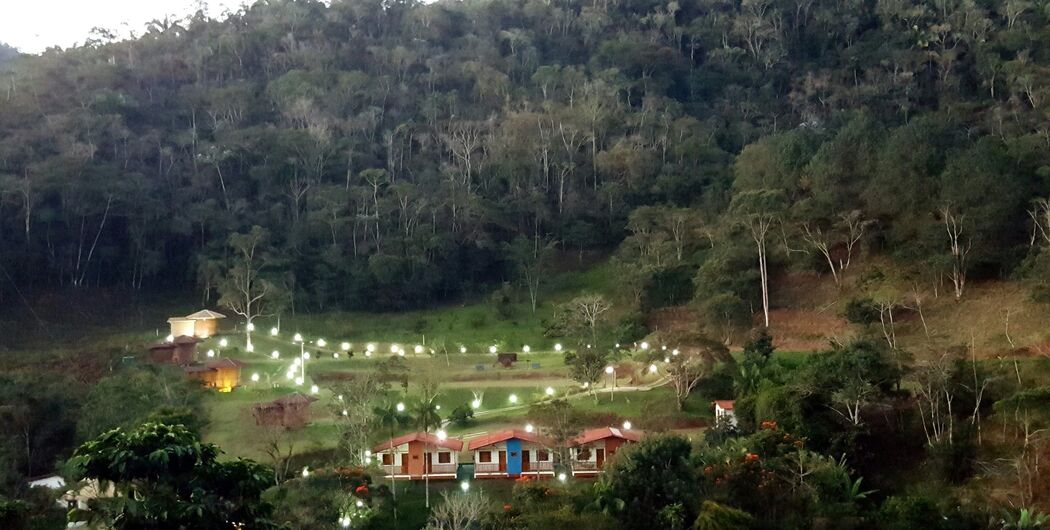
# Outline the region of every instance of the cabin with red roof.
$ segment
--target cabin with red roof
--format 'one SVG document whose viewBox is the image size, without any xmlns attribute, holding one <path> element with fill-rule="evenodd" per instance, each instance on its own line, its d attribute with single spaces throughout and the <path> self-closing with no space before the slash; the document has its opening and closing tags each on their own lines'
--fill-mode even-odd
<svg viewBox="0 0 1050 530">
<path fill-rule="evenodd" d="M 229 392 L 239 385 L 240 373 L 245 364 L 233 359 L 225 358 L 205 364 L 184 364 L 182 368 L 187 377 L 200 381 L 203 386 L 216 389 L 222 392 Z"/>
<path fill-rule="evenodd" d="M 601 473 L 606 461 L 613 456 L 622 445 L 639 441 L 642 436 L 641 432 L 608 427 L 593 429 L 588 429 L 569 443 L 570 453 L 570 463 L 573 476 L 582 475 L 586 476 Z"/>
<path fill-rule="evenodd" d="M 714 400 L 714 409 L 716 422 L 726 422 L 733 426 L 737 426 L 737 419 L 734 410 L 735 400 Z"/>
<path fill-rule="evenodd" d="M 309 407 L 311 403 L 317 401 L 318 398 L 296 392 L 265 403 L 257 403 L 251 406 L 257 425 L 268 426 L 280 426 L 289 429 L 295 429 L 303 427 L 307 424 L 310 418 Z"/>
<path fill-rule="evenodd" d="M 380 461 L 381 467 L 387 474 L 387 478 L 418 480 L 423 478 L 440 479 L 455 479 L 458 467 L 459 453 L 463 447 L 463 441 L 453 438 L 440 439 L 435 433 L 415 432 L 381 442 L 372 448 L 372 453 Z"/>
<path fill-rule="evenodd" d="M 197 345 L 201 340 L 195 337 L 182 335 L 176 337 L 170 342 L 167 341 L 154 344 L 149 347 L 151 362 L 158 363 L 169 363 L 179 365 L 196 362 L 197 360 Z"/>
<path fill-rule="evenodd" d="M 517 429 L 509 429 L 484 435 L 469 441 L 467 450 L 473 453 L 475 468 L 474 478 L 497 478 L 508 477 L 554 475 L 551 448 L 554 444 L 551 440 L 537 434 Z"/>
</svg>

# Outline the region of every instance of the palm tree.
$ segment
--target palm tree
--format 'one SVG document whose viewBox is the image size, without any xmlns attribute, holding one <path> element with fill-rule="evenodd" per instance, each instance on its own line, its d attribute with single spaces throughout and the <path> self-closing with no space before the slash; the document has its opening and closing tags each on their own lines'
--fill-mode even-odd
<svg viewBox="0 0 1050 530">
<path fill-rule="evenodd" d="M 396 430 L 408 423 L 409 418 L 399 411 L 396 404 L 392 402 L 387 402 L 382 405 L 374 408 L 373 413 L 377 419 L 377 423 L 382 427 L 387 428 L 392 441 Z M 390 474 L 391 488 L 394 500 L 396 500 L 396 489 L 392 471 Z M 391 443 L 390 449 L 393 464 L 393 451 L 394 447 Z"/>
<path fill-rule="evenodd" d="M 440 426 L 441 422 L 441 418 L 437 411 L 436 395 L 431 394 L 429 397 L 422 398 L 413 405 L 413 411 L 415 415 L 416 426 L 422 429 L 425 435 L 429 433 L 430 426 Z M 425 437 L 424 446 L 424 471 L 425 493 L 425 505 L 429 510 L 429 484 L 430 464 L 426 459 L 429 454 L 429 450 Z"/>
</svg>

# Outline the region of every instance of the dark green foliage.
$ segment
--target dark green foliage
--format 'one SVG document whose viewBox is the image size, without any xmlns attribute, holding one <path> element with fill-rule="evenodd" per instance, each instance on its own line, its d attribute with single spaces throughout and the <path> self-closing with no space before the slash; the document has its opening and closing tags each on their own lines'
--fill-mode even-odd
<svg viewBox="0 0 1050 530">
<path fill-rule="evenodd" d="M 133 428 L 150 418 L 159 423 L 181 424 L 198 434 L 203 421 L 197 417 L 201 414 L 199 385 L 189 382 L 179 370 L 168 370 L 163 367 L 146 365 L 141 367 L 125 369 L 94 384 L 83 402 L 83 409 L 77 420 L 77 432 L 80 440 L 86 440 L 115 428 Z"/>
<path fill-rule="evenodd" d="M 697 486 L 694 473 L 689 464 L 691 449 L 689 441 L 678 436 L 651 436 L 638 443 L 623 449 L 606 471 L 612 494 L 624 502 L 625 508 L 619 517 L 628 528 L 642 528 L 650 526 L 669 505 L 682 504 L 682 520 L 691 521 L 696 518 L 697 500 L 694 493 Z"/>
<path fill-rule="evenodd" d="M 621 318 L 617 324 L 613 332 L 618 343 L 623 344 L 631 344 L 643 338 L 650 332 L 646 325 L 644 317 L 641 313 L 630 313 Z"/>
<path fill-rule="evenodd" d="M 449 420 L 458 427 L 462 427 L 467 426 L 473 423 L 474 413 L 473 409 L 467 404 L 463 404 L 454 408 L 449 415 Z"/>
<path fill-rule="evenodd" d="M 879 311 L 872 299 L 868 298 L 863 298 L 859 299 L 855 298 L 848 301 L 843 312 L 843 316 L 851 323 L 866 325 L 879 321 Z"/>
<path fill-rule="evenodd" d="M 273 470 L 248 460 L 219 461 L 221 451 L 214 445 L 201 442 L 198 436 L 185 427 L 148 423 L 130 431 L 112 430 L 84 444 L 76 450 L 70 462 L 75 477 L 113 483 L 119 496 L 115 498 L 101 498 L 91 501 L 91 516 L 106 524 L 119 529 L 177 528 L 218 529 L 241 523 L 246 528 L 270 528 L 271 506 L 260 499 L 260 494 L 274 483 Z"/>
</svg>

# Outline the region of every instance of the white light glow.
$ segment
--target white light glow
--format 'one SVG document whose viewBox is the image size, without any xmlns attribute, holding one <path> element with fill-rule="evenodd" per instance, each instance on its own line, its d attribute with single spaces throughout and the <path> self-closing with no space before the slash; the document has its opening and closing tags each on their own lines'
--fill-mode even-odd
<svg viewBox="0 0 1050 530">
<path fill-rule="evenodd" d="M 376 346 L 372 343 L 368 343 L 366 346 L 366 351 L 370 353 L 375 351 L 376 350 Z"/>
<path fill-rule="evenodd" d="M 679 355 L 680 351 L 677 349 L 673 349 L 672 351 L 672 355 L 676 356 Z"/>
<path fill-rule="evenodd" d="M 277 352 L 276 350 L 271 353 L 271 358 L 274 359 L 278 359 L 280 358 L 280 354 L 278 350 Z"/>
<path fill-rule="evenodd" d="M 477 399 L 473 400 L 472 399 L 471 406 L 474 409 L 480 408 L 481 404 L 481 401 Z"/>
<path fill-rule="evenodd" d="M 254 352 L 254 344 L 250 343 L 249 343 L 247 344 L 246 345 L 246 351 L 249 352 Z"/>
<path fill-rule="evenodd" d="M 509 398 L 510 403 L 517 403 L 518 401 L 518 396 L 515 394 L 510 394 Z"/>
<path fill-rule="evenodd" d="M 211 349 L 209 349 L 206 354 L 207 356 L 207 357 L 211 358 L 215 356 L 215 351 Z"/>
<path fill-rule="evenodd" d="M 405 410 L 405 404 L 401 402 L 400 402 L 396 404 L 396 410 L 399 412 L 404 412 Z"/>
<path fill-rule="evenodd" d="M 304 467 L 302 471 L 302 476 L 305 478 L 309 476 L 309 469 L 306 467 Z"/>
<path fill-rule="evenodd" d="M 630 430 L 632 427 L 632 423 L 629 421 L 624 421 L 622 425 L 623 429 L 626 430 Z"/>
<path fill-rule="evenodd" d="M 548 386 L 545 390 L 546 395 L 549 396 L 553 396 L 555 393 L 555 389 L 552 387 Z"/>
<path fill-rule="evenodd" d="M 443 441 L 447 439 L 447 432 L 443 430 L 438 430 L 436 433 L 438 439 Z"/>
<path fill-rule="evenodd" d="M 228 340 L 225 338 L 224 338 L 219 341 L 219 346 L 223 348 L 226 348 L 228 345 Z"/>
<path fill-rule="evenodd" d="M 462 353 L 466 353 L 467 352 L 467 348 L 463 346 L 461 346 L 459 350 L 461 354 Z"/>
<path fill-rule="evenodd" d="M 174 340 L 174 336 L 170 334 L 166 336 L 165 341 L 169 343 L 173 342 Z"/>
<path fill-rule="evenodd" d="M 326 339 L 321 338 L 316 341 L 318 347 L 326 347 L 327 343 L 325 340 Z"/>
<path fill-rule="evenodd" d="M 311 353 L 309 352 L 304 352 L 303 354 L 303 358 L 304 360 L 308 360 L 311 359 Z"/>
<path fill-rule="evenodd" d="M 396 344 L 392 344 L 390 347 L 390 352 L 393 353 L 397 353 L 400 351 L 400 347 Z"/>
<path fill-rule="evenodd" d="M 351 346 L 349 342 L 342 342 L 339 348 L 343 351 L 349 351 Z"/>
<path fill-rule="evenodd" d="M 248 332 L 255 331 L 255 326 L 254 324 L 249 322 L 246 327 Z"/>
<path fill-rule="evenodd" d="M 649 372 L 654 374 L 657 372 L 658 368 L 656 364 L 651 364 L 649 367 Z"/>
<path fill-rule="evenodd" d="M 561 352 L 563 348 L 561 344 L 560 343 L 556 343 L 554 346 L 555 351 L 557 352 Z"/>
<path fill-rule="evenodd" d="M 293 337 L 293 342 L 302 342 L 303 340 L 303 336 L 299 333 L 295 333 Z"/>
<path fill-rule="evenodd" d="M 531 423 L 525 425 L 525 431 L 529 433 L 531 433 L 534 431 L 534 427 Z"/>
<path fill-rule="evenodd" d="M 615 371 L 614 367 L 610 366 L 607 366 L 605 369 L 605 373 L 611 375 L 615 372 Z"/>
<path fill-rule="evenodd" d="M 315 394 L 319 393 L 319 389 L 318 385 L 312 385 L 310 389 L 311 394 Z"/>
<path fill-rule="evenodd" d="M 558 474 L 558 480 L 563 483 L 567 481 L 567 477 L 566 473 L 563 472 Z"/>
<path fill-rule="evenodd" d="M 460 489 L 465 493 L 469 491 L 470 487 L 470 486 L 469 482 L 464 481 L 460 483 Z"/>
<path fill-rule="evenodd" d="M 270 330 L 270 335 L 273 336 L 278 336 L 279 332 L 279 329 L 276 327 L 272 327 Z"/>
<path fill-rule="evenodd" d="M 422 354 L 424 351 L 424 349 L 422 345 L 416 345 L 414 348 L 414 353 L 417 354 Z"/>
<path fill-rule="evenodd" d="M 297 386 L 301 386 L 304 382 L 304 379 L 301 377 L 296 377 L 294 382 Z"/>
<path fill-rule="evenodd" d="M 253 373 L 251 376 L 251 380 L 254 382 L 258 382 L 260 378 L 259 374 L 257 373 Z"/>
<path fill-rule="evenodd" d="M 649 348 L 649 343 L 647 342 L 642 342 L 640 346 L 641 349 L 644 350 L 648 350 Z"/>
<path fill-rule="evenodd" d="M 495 354 L 496 353 L 498 349 L 497 346 L 494 345 L 489 347 L 489 352 L 493 354 Z"/>
</svg>

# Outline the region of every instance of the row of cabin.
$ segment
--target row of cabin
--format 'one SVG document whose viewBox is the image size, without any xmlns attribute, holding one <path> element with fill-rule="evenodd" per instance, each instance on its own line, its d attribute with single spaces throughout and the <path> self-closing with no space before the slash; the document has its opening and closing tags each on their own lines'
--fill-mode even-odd
<svg viewBox="0 0 1050 530">
<path fill-rule="evenodd" d="M 188 378 L 199 381 L 203 386 L 216 389 L 223 392 L 228 392 L 240 385 L 241 373 L 245 363 L 229 358 L 224 358 L 203 363 L 198 362 L 197 344 L 202 340 L 192 336 L 183 335 L 175 337 L 172 341 L 159 342 L 149 347 L 151 362 L 158 364 L 174 364 L 180 366 Z"/>
<path fill-rule="evenodd" d="M 218 326 L 218 321 L 227 317 L 219 312 L 207 310 L 202 310 L 183 317 L 172 317 L 167 320 L 170 326 L 170 335 L 174 337 L 184 336 L 202 338 L 208 338 L 216 334 Z"/>
<path fill-rule="evenodd" d="M 554 476 L 553 441 L 540 435 L 522 430 L 511 429 L 485 435 L 471 440 L 466 445 L 466 450 L 473 460 L 475 478 L 514 478 L 524 476 Z M 440 439 L 431 433 L 415 432 L 391 439 L 376 445 L 372 450 L 388 477 L 399 479 L 450 479 L 456 477 L 464 441 L 452 438 Z M 568 466 L 574 476 L 592 476 L 601 472 L 605 464 L 623 444 L 640 441 L 641 433 L 606 427 L 588 430 L 569 442 L 570 459 Z"/>
</svg>

